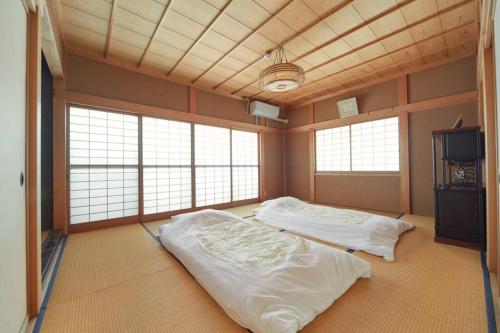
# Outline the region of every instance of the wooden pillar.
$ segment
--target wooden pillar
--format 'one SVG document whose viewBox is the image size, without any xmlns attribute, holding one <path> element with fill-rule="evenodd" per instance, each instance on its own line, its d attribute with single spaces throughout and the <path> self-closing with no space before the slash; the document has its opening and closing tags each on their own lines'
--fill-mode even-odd
<svg viewBox="0 0 500 333">
<path fill-rule="evenodd" d="M 261 130 L 259 132 L 259 178 L 260 182 L 259 187 L 259 200 L 261 201 L 265 201 L 267 197 L 266 183 L 265 170 L 265 132 Z"/>
<path fill-rule="evenodd" d="M 400 160 L 400 182 L 401 212 L 409 214 L 411 211 L 410 186 L 409 141 L 409 118 L 407 109 L 402 109 L 399 116 Z M 403 106 L 408 104 L 408 92 L 407 75 L 399 78 L 398 87 L 399 105 Z"/>
<path fill-rule="evenodd" d="M 27 198 L 26 202 L 27 216 L 27 258 L 28 316 L 31 318 L 36 316 L 40 307 L 41 295 L 41 242 L 40 185 L 40 152 L 41 96 L 40 87 L 41 65 L 41 21 L 39 13 L 39 7 L 36 12 L 30 11 L 28 15 L 28 33 L 27 86 L 27 121 L 26 182 Z"/>
<path fill-rule="evenodd" d="M 309 133 L 309 175 L 310 201 L 314 203 L 316 199 L 315 192 L 315 130 L 310 128 Z M 308 115 L 309 123 L 312 124 L 314 123 L 314 102 L 308 106 Z"/>
<path fill-rule="evenodd" d="M 486 200 L 486 210 L 487 224 L 486 228 L 487 234 L 487 261 L 490 272 L 497 272 L 497 222 L 498 218 L 497 213 L 498 196 L 497 169 L 496 121 L 495 116 L 495 84 L 494 80 L 495 70 L 493 62 L 493 52 L 491 47 L 484 51 L 483 87 L 482 91 L 483 107 L 485 139 L 485 144 L 486 158 L 485 162 Z"/>
</svg>

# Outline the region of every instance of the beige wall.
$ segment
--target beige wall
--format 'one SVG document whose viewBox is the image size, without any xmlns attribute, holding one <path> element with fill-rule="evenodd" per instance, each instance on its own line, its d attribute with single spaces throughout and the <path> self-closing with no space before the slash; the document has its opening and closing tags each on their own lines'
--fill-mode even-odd
<svg viewBox="0 0 500 333">
<path fill-rule="evenodd" d="M 439 66 L 420 72 L 409 75 L 408 82 L 408 92 L 409 102 L 415 102 L 427 99 L 439 97 L 469 91 L 476 89 L 476 57 L 472 56 L 457 61 Z"/>
<path fill-rule="evenodd" d="M 315 177 L 316 195 L 316 201 L 320 203 L 340 205 L 342 206 L 396 212 L 400 211 L 400 176 L 358 176 L 348 175 L 344 176 L 340 175 L 318 175 Z"/>
<path fill-rule="evenodd" d="M 305 200 L 310 200 L 309 183 L 309 136 L 308 132 L 300 132 L 302 133 L 286 134 L 286 181 L 287 195 L 299 198 Z"/>
<path fill-rule="evenodd" d="M 282 155 L 283 148 L 283 134 L 279 133 L 264 133 L 263 136 L 265 166 L 264 164 L 265 179 L 264 200 L 280 197 L 284 195 L 283 191 L 284 187 L 284 180 L 283 173 L 284 167 Z"/>
<path fill-rule="evenodd" d="M 464 119 L 463 127 L 478 125 L 477 108 L 477 103 L 469 103 L 445 108 L 413 113 L 409 115 L 410 168 L 411 200 L 412 213 L 417 215 L 434 216 L 434 198 L 432 172 L 432 131 L 442 129 L 450 128 L 459 115 L 462 114 Z"/>
</svg>

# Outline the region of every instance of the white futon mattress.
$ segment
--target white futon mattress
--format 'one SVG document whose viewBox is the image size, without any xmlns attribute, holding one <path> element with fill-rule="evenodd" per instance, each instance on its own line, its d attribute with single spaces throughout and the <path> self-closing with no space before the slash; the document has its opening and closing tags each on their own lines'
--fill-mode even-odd
<svg viewBox="0 0 500 333">
<path fill-rule="evenodd" d="M 394 248 L 400 234 L 415 227 L 412 223 L 388 217 L 352 210 L 342 209 L 310 204 L 292 197 L 284 197 L 263 202 L 261 207 L 254 210 L 255 218 L 267 224 L 300 234 L 356 250 L 364 251 L 382 257 L 388 261 L 394 261 Z"/>
<path fill-rule="evenodd" d="M 189 271 L 234 321 L 256 333 L 281 333 L 296 332 L 325 310 L 348 289 L 359 277 L 370 277 L 370 264 L 362 259 L 343 251 L 297 237 L 278 232 L 264 225 L 244 220 L 229 213 L 215 210 L 205 210 L 197 212 L 175 216 L 172 223 L 160 226 L 160 241 Z"/>
</svg>

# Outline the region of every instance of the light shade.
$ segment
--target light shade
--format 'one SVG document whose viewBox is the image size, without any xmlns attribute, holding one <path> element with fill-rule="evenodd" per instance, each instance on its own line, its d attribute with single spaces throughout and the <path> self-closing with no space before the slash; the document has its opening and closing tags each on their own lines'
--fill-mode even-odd
<svg viewBox="0 0 500 333">
<path fill-rule="evenodd" d="M 305 75 L 304 70 L 300 67 L 294 64 L 287 62 L 284 54 L 284 50 L 280 47 L 276 53 L 276 58 L 274 64 L 268 67 L 261 72 L 259 76 L 259 85 L 261 89 L 270 92 L 286 92 L 297 88 L 304 83 Z"/>
</svg>

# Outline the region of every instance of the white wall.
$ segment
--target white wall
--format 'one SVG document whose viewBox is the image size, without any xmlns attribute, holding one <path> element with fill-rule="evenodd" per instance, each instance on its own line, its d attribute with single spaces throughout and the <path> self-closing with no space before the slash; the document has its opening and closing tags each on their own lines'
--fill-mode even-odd
<svg viewBox="0 0 500 333">
<path fill-rule="evenodd" d="M 27 315 L 26 260 L 26 226 L 25 203 L 25 187 L 20 185 L 20 172 L 25 173 L 25 140 L 26 102 L 26 63 L 27 41 L 27 14 L 21 0 L 0 0 L 0 38 L 2 45 L 0 52 L 0 153 L 2 160 L 0 168 L 0 332 L 19 332 Z"/>
</svg>

